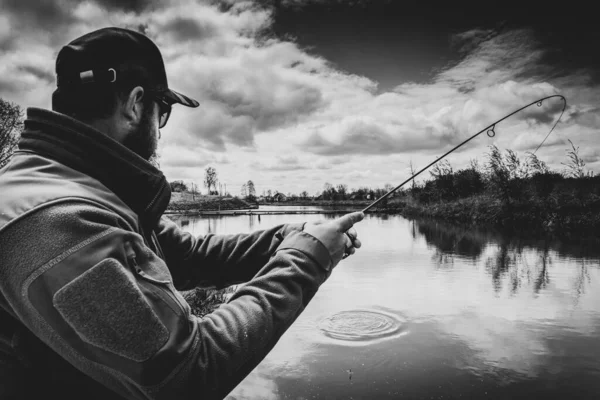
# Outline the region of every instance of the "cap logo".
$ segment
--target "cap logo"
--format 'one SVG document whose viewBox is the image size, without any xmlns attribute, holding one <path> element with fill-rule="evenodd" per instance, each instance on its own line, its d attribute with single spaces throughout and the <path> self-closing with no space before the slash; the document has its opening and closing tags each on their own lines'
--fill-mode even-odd
<svg viewBox="0 0 600 400">
<path fill-rule="evenodd" d="M 89 71 L 84 71 L 79 74 L 82 83 L 90 83 L 94 82 L 94 74 L 92 70 L 87 70 Z"/>
</svg>

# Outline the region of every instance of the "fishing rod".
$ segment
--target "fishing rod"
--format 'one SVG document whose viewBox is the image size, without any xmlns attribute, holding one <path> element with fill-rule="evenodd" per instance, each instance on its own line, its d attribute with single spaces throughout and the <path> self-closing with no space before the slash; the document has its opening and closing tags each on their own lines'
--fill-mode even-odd
<svg viewBox="0 0 600 400">
<path fill-rule="evenodd" d="M 535 150 L 532 155 L 536 153 L 553 131 L 560 120 L 566 108 L 567 102 L 565 97 L 561 95 L 551 95 L 532 102 L 516 110 L 491 124 L 462 142 L 429 164 L 400 184 L 379 198 L 362 210 L 363 213 L 367 211 L 385 199 L 397 190 L 415 178 L 430 167 L 438 162 L 445 157 L 464 145 L 484 132 L 487 132 L 488 137 L 494 137 L 496 133 L 495 130 L 496 125 L 515 114 L 535 104 L 540 108 L 545 100 L 557 97 L 563 100 L 563 107 L 560 115 L 545 138 Z"/>
</svg>

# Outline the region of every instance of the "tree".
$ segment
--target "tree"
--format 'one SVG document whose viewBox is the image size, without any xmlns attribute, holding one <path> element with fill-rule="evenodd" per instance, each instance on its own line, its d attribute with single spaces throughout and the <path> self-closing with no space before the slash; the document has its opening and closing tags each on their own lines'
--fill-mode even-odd
<svg viewBox="0 0 600 400">
<path fill-rule="evenodd" d="M 348 191 L 348 189 L 347 185 L 343 184 L 338 184 L 336 187 L 337 193 L 339 197 L 339 199 L 344 200 L 346 199 Z"/>
<path fill-rule="evenodd" d="M 170 185 L 172 192 L 186 192 L 188 189 L 187 185 L 181 180 L 178 180 L 170 182 Z"/>
<path fill-rule="evenodd" d="M 395 187 L 392 184 L 388 183 L 386 183 L 383 189 L 385 193 L 383 194 L 390 192 Z M 398 191 L 394 193 L 397 194 L 398 192 Z"/>
<path fill-rule="evenodd" d="M 190 185 L 190 190 L 192 194 L 193 200 L 194 202 L 195 200 L 195 195 L 197 191 L 197 186 L 193 181 Z"/>
<path fill-rule="evenodd" d="M 216 169 L 212 167 L 207 167 L 205 171 L 204 185 L 208 188 L 208 194 L 211 194 L 211 187 L 215 187 L 215 191 L 216 189 L 216 185 L 218 181 Z"/>
<path fill-rule="evenodd" d="M 247 189 L 247 197 L 252 200 L 255 199 L 256 192 L 254 184 L 252 180 L 248 180 L 247 185 L 246 183 Z"/>
<path fill-rule="evenodd" d="M 308 197 L 308 192 L 305 190 L 301 192 L 300 195 L 302 199 L 307 199 Z"/>
<path fill-rule="evenodd" d="M 247 188 L 247 184 L 243 184 L 241 188 L 241 195 L 243 198 L 247 197 L 248 193 Z"/>
<path fill-rule="evenodd" d="M 327 200 L 334 199 L 334 197 L 336 193 L 335 189 L 332 184 L 328 183 L 325 183 L 324 185 L 324 189 L 322 193 L 323 199 Z"/>
<path fill-rule="evenodd" d="M 23 113 L 20 106 L 0 99 L 0 168 L 4 166 L 8 162 L 16 147 L 20 133 L 23 127 Z"/>
<path fill-rule="evenodd" d="M 416 172 L 414 168 L 412 160 L 410 160 L 409 165 L 411 176 L 414 176 Z M 414 177 L 412 180 L 412 189 L 414 190 L 416 186 L 416 183 Z"/>
</svg>

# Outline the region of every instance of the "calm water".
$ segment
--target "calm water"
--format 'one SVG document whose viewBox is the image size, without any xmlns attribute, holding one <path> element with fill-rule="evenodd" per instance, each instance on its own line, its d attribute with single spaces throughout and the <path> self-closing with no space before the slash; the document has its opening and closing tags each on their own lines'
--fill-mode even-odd
<svg viewBox="0 0 600 400">
<path fill-rule="evenodd" d="M 303 313 L 259 366 L 230 394 L 229 399 L 358 399 L 541 398 L 600 399 L 600 245 L 509 236 L 422 220 L 408 220 L 398 216 L 368 215 L 357 227 L 363 246 L 355 255 L 340 263 Z M 330 215 L 265 215 L 261 216 L 179 217 L 178 222 L 183 228 L 196 234 L 249 232 L 288 222 L 297 222 L 334 217 Z"/>
</svg>

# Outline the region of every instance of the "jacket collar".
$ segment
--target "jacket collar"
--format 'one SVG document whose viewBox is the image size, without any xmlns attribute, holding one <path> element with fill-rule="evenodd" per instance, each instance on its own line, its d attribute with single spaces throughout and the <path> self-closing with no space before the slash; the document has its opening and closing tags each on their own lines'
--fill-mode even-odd
<svg viewBox="0 0 600 400">
<path fill-rule="evenodd" d="M 33 152 L 55 160 L 87 175 L 99 181 L 125 202 L 140 218 L 143 225 L 153 227 L 167 208 L 171 195 L 170 187 L 163 173 L 138 155 L 110 137 L 91 127 L 66 115 L 38 108 L 28 108 L 24 127 L 19 144 L 20 150 Z"/>
</svg>

